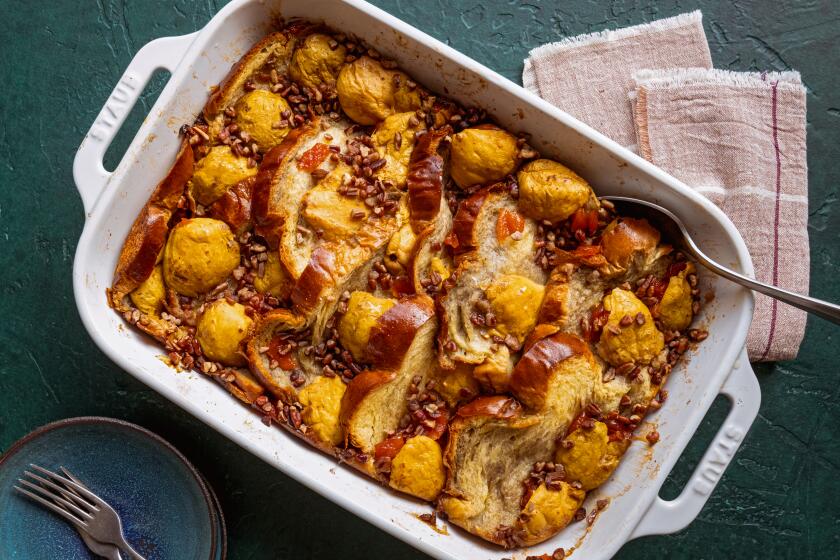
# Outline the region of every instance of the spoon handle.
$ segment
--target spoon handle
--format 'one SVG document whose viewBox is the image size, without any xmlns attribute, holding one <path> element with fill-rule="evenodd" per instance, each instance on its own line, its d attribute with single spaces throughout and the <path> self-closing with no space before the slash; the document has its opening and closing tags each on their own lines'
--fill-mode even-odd
<svg viewBox="0 0 840 560">
<path fill-rule="evenodd" d="M 836 324 L 840 324 L 840 305 L 835 304 L 799 294 L 757 281 L 738 273 L 711 260 L 698 250 L 695 256 L 703 265 L 723 277 L 761 293 L 820 317 Z"/>
</svg>

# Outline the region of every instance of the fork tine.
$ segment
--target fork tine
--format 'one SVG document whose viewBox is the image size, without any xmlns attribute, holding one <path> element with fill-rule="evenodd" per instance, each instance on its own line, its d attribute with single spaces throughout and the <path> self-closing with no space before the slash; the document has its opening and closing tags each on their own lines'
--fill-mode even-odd
<svg viewBox="0 0 840 560">
<path fill-rule="evenodd" d="M 69 501 L 43 487 L 33 483 L 25 479 L 19 479 L 19 482 L 25 486 L 40 493 L 44 496 L 56 502 L 65 509 L 72 513 L 77 517 L 83 520 L 88 520 L 92 518 L 90 514 Z M 31 475 L 27 470 L 26 474 Z"/>
<path fill-rule="evenodd" d="M 59 468 L 65 476 L 74 482 L 82 486 L 85 486 L 82 482 L 69 472 L 70 471 L 63 466 L 60 466 Z"/>
<path fill-rule="evenodd" d="M 18 486 L 12 487 L 19 492 L 34 500 L 55 513 L 62 516 L 68 521 L 78 526 L 86 527 L 87 523 L 79 519 L 70 512 L 43 498 Z"/>
<path fill-rule="evenodd" d="M 97 508 L 80 497 L 76 496 L 70 492 L 70 490 L 49 480 L 29 471 L 25 471 L 25 475 L 35 480 L 45 486 L 56 492 L 58 492 L 73 505 L 73 504 L 77 505 L 84 514 L 89 514 L 89 510 L 96 510 Z"/>
<path fill-rule="evenodd" d="M 85 510 L 89 510 L 94 508 L 94 506 L 80 496 L 71 489 L 54 483 L 52 481 L 43 478 L 29 471 L 26 471 L 26 475 L 51 488 L 56 491 L 60 492 L 63 497 Z"/>
<path fill-rule="evenodd" d="M 83 498 L 90 502 L 92 506 L 98 508 L 104 501 L 84 486 L 75 482 L 68 478 L 64 477 L 37 465 L 31 463 L 31 467 L 45 474 L 51 478 L 60 482 L 67 487 L 75 490 Z"/>
<path fill-rule="evenodd" d="M 65 493 L 65 497 L 79 503 L 79 505 L 90 507 L 90 503 L 79 495 L 77 491 L 70 487 L 64 487 Z M 60 466 L 59 468 L 66 477 L 83 487 L 87 488 L 81 481 L 74 476 L 64 467 Z"/>
</svg>

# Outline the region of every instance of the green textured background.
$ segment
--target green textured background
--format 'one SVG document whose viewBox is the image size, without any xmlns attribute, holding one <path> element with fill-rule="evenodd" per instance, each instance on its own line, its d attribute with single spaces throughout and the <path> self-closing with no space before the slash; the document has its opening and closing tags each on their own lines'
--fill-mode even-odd
<svg viewBox="0 0 840 560">
<path fill-rule="evenodd" d="M 124 373 L 95 348 L 78 319 L 71 287 L 72 260 L 84 215 L 71 178 L 72 158 L 86 131 L 134 53 L 150 39 L 191 32 L 203 26 L 224 2 L 197 0 L 34 2 L 1 0 L 0 85 L 0 318 L 0 450 L 36 427 L 53 420 L 80 415 L 108 415 L 140 423 L 172 441 L 205 473 L 219 493 L 229 524 L 231 559 L 317 558 L 419 558 L 423 555 L 335 506 L 246 453 Z M 701 8 L 715 66 L 737 70 L 799 70 L 808 89 L 808 141 L 810 173 L 811 294 L 840 301 L 836 263 L 840 262 L 840 164 L 839 6 L 836 2 L 688 1 L 539 1 L 475 0 L 452 2 L 425 0 L 375 0 L 383 8 L 519 83 L 523 59 L 531 47 L 569 35 L 631 25 Z M 840 425 L 838 329 L 818 320 L 809 320 L 806 338 L 797 361 L 756 367 L 764 395 L 760 416 L 703 512 L 689 528 L 674 536 L 644 538 L 626 545 L 618 557 L 626 559 L 659 556 L 675 558 L 837 558 L 840 541 Z M 718 402 L 662 492 L 663 498 L 676 496 L 727 409 Z M 113 167 L 162 87 L 163 77 L 156 78 L 106 158 Z"/>
</svg>

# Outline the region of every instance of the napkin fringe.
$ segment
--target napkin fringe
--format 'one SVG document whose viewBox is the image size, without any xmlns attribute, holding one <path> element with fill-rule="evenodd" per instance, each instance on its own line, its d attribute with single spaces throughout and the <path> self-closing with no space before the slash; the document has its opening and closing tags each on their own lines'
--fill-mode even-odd
<svg viewBox="0 0 840 560">
<path fill-rule="evenodd" d="M 693 68 L 681 68 L 679 69 L 643 69 L 632 74 L 637 87 L 646 87 L 650 88 L 659 87 L 667 88 L 682 87 L 710 82 L 742 88 L 751 87 L 767 87 L 768 82 L 777 82 L 780 89 L 802 90 L 801 75 L 795 71 L 771 72 L 741 72 L 717 69 Z M 632 91 L 628 94 L 632 100 L 636 92 Z"/>
<path fill-rule="evenodd" d="M 597 43 L 604 43 L 655 32 L 667 31 L 693 23 L 702 21 L 702 14 L 701 10 L 690 12 L 652 22 L 615 30 L 607 30 L 566 38 L 557 42 L 542 45 L 530 51 L 529 58 L 545 54 L 549 51 L 553 51 L 561 49 L 569 49 L 590 46 Z M 526 73 L 529 66 L 526 60 Z M 527 83 L 525 88 L 532 89 Z"/>
</svg>

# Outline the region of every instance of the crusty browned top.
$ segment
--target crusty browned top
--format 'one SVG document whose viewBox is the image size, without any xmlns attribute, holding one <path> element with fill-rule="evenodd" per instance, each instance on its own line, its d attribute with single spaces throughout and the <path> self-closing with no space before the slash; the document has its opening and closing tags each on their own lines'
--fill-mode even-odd
<svg viewBox="0 0 840 560">
<path fill-rule="evenodd" d="M 441 141 L 452 131 L 448 127 L 424 133 L 417 140 L 411 154 L 407 176 L 408 204 L 412 229 L 416 233 L 420 233 L 438 214 L 442 200 L 444 164 L 444 159 L 438 152 Z"/>
<path fill-rule="evenodd" d="M 375 368 L 392 368 L 398 366 L 413 340 L 419 328 L 434 317 L 434 301 L 426 295 L 413 295 L 405 298 L 389 309 L 379 318 L 371 329 L 368 343 L 365 352 L 366 357 Z"/>
<path fill-rule="evenodd" d="M 658 244 L 660 240 L 660 233 L 645 220 L 632 218 L 619 218 L 614 228 L 604 233 L 601 240 L 601 251 L 608 261 L 615 265 L 626 267 L 630 261 L 634 252 L 653 250 Z"/>
<path fill-rule="evenodd" d="M 521 406 L 516 399 L 508 396 L 500 395 L 492 395 L 479 397 L 467 404 L 461 407 L 457 411 L 457 416 L 461 418 L 466 418 L 482 416 L 497 418 L 513 418 L 521 415 Z"/>
<path fill-rule="evenodd" d="M 538 408 L 545 400 L 550 378 L 559 363 L 573 356 L 591 354 L 589 346 L 578 336 L 561 332 L 556 332 L 533 343 L 523 355 L 514 368 L 510 383 L 511 391 L 525 403 L 530 406 Z"/>
<path fill-rule="evenodd" d="M 264 237 L 271 248 L 276 249 L 280 241 L 280 229 L 283 225 L 283 218 L 272 211 L 273 203 L 273 190 L 275 179 L 278 173 L 282 173 L 289 164 L 294 153 L 294 149 L 301 140 L 316 133 L 320 120 L 316 119 L 290 131 L 280 144 L 269 150 L 263 157 L 253 187 L 251 209 L 256 233 Z"/>
<path fill-rule="evenodd" d="M 331 251 L 318 245 L 314 250 L 311 256 L 310 261 L 296 282 L 291 294 L 291 300 L 295 308 L 299 313 L 306 314 L 316 308 L 324 288 L 333 282 L 332 275 L 335 265 L 335 256 Z"/>
<path fill-rule="evenodd" d="M 396 211 L 376 212 L 344 239 L 316 227 L 304 244 L 296 226 L 306 226 L 306 197 L 297 197 L 323 177 L 323 167 L 312 177 L 294 159 L 317 139 L 329 140 L 332 161 L 352 167 L 337 194 L 358 198 L 376 211 L 381 201 L 373 161 L 381 147 L 370 136 L 371 129 L 349 122 L 341 104 L 375 93 L 362 82 L 339 96 L 331 83 L 312 89 L 294 81 L 288 71 L 299 41 L 321 27 L 300 21 L 262 39 L 249 50 L 212 95 L 181 148 L 170 172 L 158 185 L 133 225 L 116 269 L 110 301 L 131 323 L 165 343 L 168 354 L 222 382 L 233 395 L 258 409 L 270 425 L 273 421 L 383 482 L 389 482 L 387 464 L 371 452 L 385 439 L 389 453 L 412 434 L 432 434 L 443 442 L 446 479 L 439 504 L 471 494 L 469 485 L 480 484 L 477 503 L 489 495 L 497 502 L 477 515 L 460 516 L 443 507 L 453 522 L 486 539 L 508 547 L 544 540 L 556 526 L 514 538 L 523 515 L 519 475 L 555 456 L 555 436 L 587 403 L 595 403 L 591 382 L 602 379 L 593 348 L 577 336 L 560 331 L 586 332 L 603 308 L 597 306 L 606 283 L 654 281 L 637 278 L 670 249 L 662 250 L 658 232 L 643 220 L 619 217 L 604 231 L 614 216 L 607 204 L 599 209 L 593 194 L 583 208 L 586 228 L 574 227 L 579 214 L 563 222 L 534 224 L 533 262 L 522 245 L 508 245 L 487 221 L 516 203 L 513 178 L 449 192 L 448 143 L 454 128 L 499 129 L 478 109 L 465 109 L 420 87 L 418 120 L 431 129 L 417 134 L 409 157 L 405 192 L 393 191 Z M 220 289 L 189 299 L 168 288 L 162 313 L 142 314 L 127 295 L 152 274 L 171 228 L 180 218 L 199 216 L 222 220 L 234 231 L 244 257 Z M 222 130 L 234 134 L 235 111 L 225 110 L 253 88 L 268 88 L 291 103 L 296 119 L 281 143 L 265 152 L 249 152 L 249 165 L 259 165 L 255 176 L 235 184 L 206 209 L 196 205 L 187 189 L 197 160 L 219 141 Z M 507 262 L 507 255 L 531 264 L 539 281 L 551 270 L 536 325 L 516 346 L 500 335 L 507 302 L 480 313 L 488 301 L 484 276 L 469 277 L 484 264 Z M 196 324 L 208 302 L 218 299 L 241 302 L 256 326 L 243 343 L 250 368 L 228 367 L 208 360 L 196 338 Z M 486 380 L 487 373 L 449 356 L 448 317 L 469 319 L 492 344 L 505 344 L 513 369 L 504 394 Z M 347 358 L 350 352 L 334 329 L 343 307 L 338 294 L 366 289 L 376 296 L 405 295 L 375 320 L 361 357 Z M 262 256 L 279 256 L 282 267 L 305 245 L 304 267 L 295 266 L 281 297 L 255 294 L 254 278 L 269 268 Z M 336 376 L 347 385 L 339 406 L 302 405 L 300 392 L 321 376 Z M 325 414 L 337 414 L 347 445 L 330 446 L 314 429 L 320 407 Z M 338 59 L 350 64 L 368 50 L 356 40 L 327 30 L 329 49 L 347 49 Z M 407 265 L 391 266 L 392 240 L 403 252 L 410 236 L 403 229 L 406 208 L 414 242 Z M 607 423 L 629 409 L 616 397 L 599 417 Z M 475 453 L 484 437 L 494 446 L 499 433 L 500 452 Z M 516 164 L 540 155 L 521 142 Z M 452 311 L 442 305 L 453 297 L 467 302 Z M 492 470 L 465 464 L 491 458 Z M 449 379 L 441 369 L 464 367 Z M 499 264 L 493 273 L 517 273 Z M 392 75 L 397 89 L 406 75 Z M 593 207 L 597 213 L 597 228 L 591 225 Z M 492 517 L 503 508 L 505 522 Z M 573 410 L 560 417 L 569 399 Z M 468 290 L 460 291 L 460 280 L 469 282 Z M 662 369 L 652 385 L 662 384 Z M 374 186 L 373 196 L 359 187 Z M 344 130 L 336 142 L 332 130 Z M 382 69 L 392 69 L 382 58 Z"/>
</svg>

